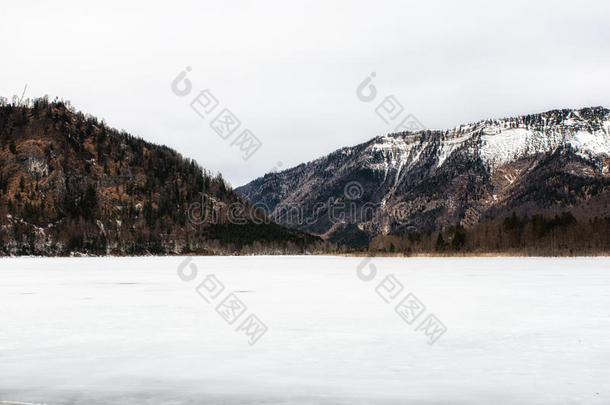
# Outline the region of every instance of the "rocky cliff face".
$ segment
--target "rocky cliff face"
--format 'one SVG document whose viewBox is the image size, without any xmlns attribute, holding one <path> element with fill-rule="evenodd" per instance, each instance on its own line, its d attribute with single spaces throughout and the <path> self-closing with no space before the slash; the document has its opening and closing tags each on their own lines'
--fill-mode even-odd
<svg viewBox="0 0 610 405">
<path fill-rule="evenodd" d="M 513 211 L 522 214 L 551 214 L 569 209 L 579 218 L 608 215 L 610 198 L 610 110 L 600 107 L 575 110 L 558 110 L 518 117 L 483 121 L 442 131 L 405 132 L 375 138 L 366 143 L 341 149 L 321 158 L 278 173 L 271 173 L 235 190 L 253 203 L 265 209 L 280 223 L 347 243 L 362 243 L 375 235 L 409 231 L 428 231 L 459 223 L 468 226 L 510 215 Z"/>
</svg>

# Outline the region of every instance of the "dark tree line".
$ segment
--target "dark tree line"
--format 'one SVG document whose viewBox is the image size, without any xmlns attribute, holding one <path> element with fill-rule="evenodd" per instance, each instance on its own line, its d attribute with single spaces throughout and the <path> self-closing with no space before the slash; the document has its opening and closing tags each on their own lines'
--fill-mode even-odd
<svg viewBox="0 0 610 405">
<path fill-rule="evenodd" d="M 412 232 L 404 234 L 381 236 L 374 238 L 369 247 L 370 253 L 429 254 L 451 255 L 458 254 L 496 254 L 552 256 L 561 255 L 590 255 L 607 254 L 610 250 L 610 217 L 579 220 L 568 211 L 554 216 L 532 215 L 519 216 L 515 213 L 501 221 L 483 223 L 467 228 L 457 225 L 433 232 Z"/>
</svg>

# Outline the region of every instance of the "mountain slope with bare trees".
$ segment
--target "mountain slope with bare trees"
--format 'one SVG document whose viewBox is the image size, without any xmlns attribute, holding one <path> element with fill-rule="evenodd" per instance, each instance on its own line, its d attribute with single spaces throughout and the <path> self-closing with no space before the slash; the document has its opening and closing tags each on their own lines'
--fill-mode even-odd
<svg viewBox="0 0 610 405">
<path fill-rule="evenodd" d="M 322 240 L 299 231 L 289 230 L 269 221 L 255 221 L 251 216 L 242 218 L 243 225 L 231 224 L 227 216 L 227 207 L 242 201 L 219 175 L 214 176 L 191 160 L 186 159 L 170 148 L 153 144 L 109 127 L 94 117 L 77 112 L 66 102 L 41 98 L 25 104 L 1 101 L 0 109 L 0 255 L 23 255 L 114 254 L 121 255 L 198 253 L 207 254 L 232 253 L 237 250 L 262 253 L 301 252 L 314 249 Z M 214 214 L 212 221 L 193 221 L 189 211 L 203 195 L 208 203 L 204 208 Z"/>
<path fill-rule="evenodd" d="M 517 117 L 483 121 L 442 131 L 404 132 L 378 137 L 359 145 L 343 148 L 318 159 L 281 172 L 267 174 L 235 190 L 257 206 L 263 207 L 281 224 L 349 244 L 364 245 L 378 235 L 434 232 L 452 226 L 470 228 L 482 223 L 501 221 L 515 212 L 519 217 L 541 215 L 551 218 L 567 211 L 579 221 L 610 216 L 610 111 L 603 107 L 557 110 Z M 350 195 L 350 186 L 358 192 Z M 315 221 L 303 220 L 315 217 Z"/>
</svg>

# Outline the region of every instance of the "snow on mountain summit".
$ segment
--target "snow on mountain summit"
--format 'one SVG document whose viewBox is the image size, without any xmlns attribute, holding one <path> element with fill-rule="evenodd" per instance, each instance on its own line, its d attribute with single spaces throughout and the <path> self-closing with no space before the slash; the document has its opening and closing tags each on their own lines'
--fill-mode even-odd
<svg viewBox="0 0 610 405">
<path fill-rule="evenodd" d="M 409 229 L 427 231 L 458 223 L 467 225 L 500 218 L 514 210 L 529 214 L 540 213 L 554 214 L 560 210 L 577 208 L 588 215 L 595 211 L 601 215 L 606 211 L 606 198 L 610 200 L 610 111 L 602 106 L 575 110 L 566 109 L 516 117 L 481 121 L 444 130 L 428 130 L 390 134 L 376 137 L 365 143 L 340 149 L 326 156 L 278 173 L 271 173 L 235 190 L 253 202 L 265 205 L 280 223 L 310 232 L 331 237 L 341 232 L 354 234 L 356 229 L 370 236 Z M 346 213 L 342 226 L 335 221 L 324 220 L 309 224 L 291 224 L 281 215 L 288 205 L 296 207 L 309 215 L 327 215 L 338 202 L 347 201 L 343 193 L 345 184 L 359 183 L 363 194 L 356 200 L 348 198 L 348 202 L 374 208 L 374 214 L 358 218 Z M 402 217 L 396 221 L 396 212 Z"/>
<path fill-rule="evenodd" d="M 384 151 L 390 155 L 389 163 L 402 167 L 407 162 L 401 161 L 412 157 L 409 153 L 418 144 L 436 142 L 440 144 L 437 153 L 437 166 L 441 166 L 449 155 L 458 149 L 471 144 L 473 158 L 480 157 L 482 161 L 494 168 L 518 158 L 540 153 L 552 152 L 560 147 L 570 146 L 582 157 L 594 157 L 600 155 L 610 156 L 610 110 L 599 107 L 576 110 L 555 110 L 544 113 L 507 119 L 488 120 L 466 125 L 461 125 L 445 131 L 425 131 L 394 134 L 376 138 L 371 147 L 371 152 Z"/>
</svg>

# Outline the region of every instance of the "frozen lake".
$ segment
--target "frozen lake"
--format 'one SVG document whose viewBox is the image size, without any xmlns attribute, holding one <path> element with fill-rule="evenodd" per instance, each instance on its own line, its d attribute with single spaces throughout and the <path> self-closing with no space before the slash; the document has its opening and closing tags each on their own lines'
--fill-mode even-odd
<svg viewBox="0 0 610 405">
<path fill-rule="evenodd" d="M 466 404 L 610 404 L 610 259 L 471 258 L 449 259 L 415 258 L 377 258 L 365 263 L 363 258 L 317 257 L 194 257 L 187 264 L 184 257 L 136 258 L 0 259 L 0 403 L 89 404 Z"/>
</svg>

